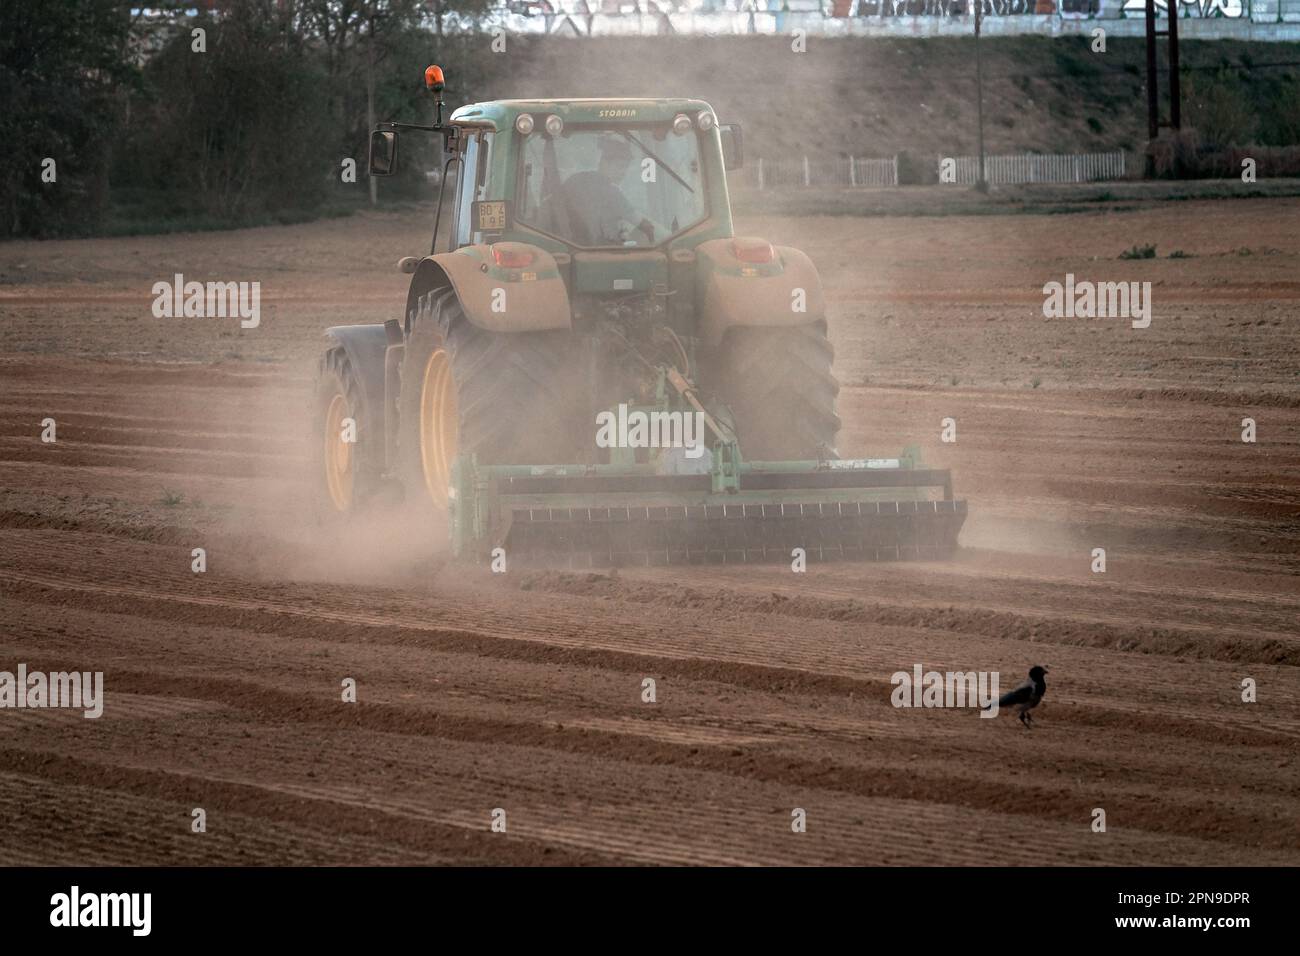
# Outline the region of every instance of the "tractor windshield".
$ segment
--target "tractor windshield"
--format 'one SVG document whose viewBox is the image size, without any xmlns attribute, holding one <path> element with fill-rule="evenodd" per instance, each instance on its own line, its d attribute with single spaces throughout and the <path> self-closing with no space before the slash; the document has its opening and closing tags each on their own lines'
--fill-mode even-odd
<svg viewBox="0 0 1300 956">
<path fill-rule="evenodd" d="M 677 135 L 667 126 L 608 129 L 580 127 L 552 136 L 540 131 L 525 139 L 519 221 L 579 247 L 654 246 L 700 222 L 707 214 L 697 135 L 692 131 Z"/>
</svg>

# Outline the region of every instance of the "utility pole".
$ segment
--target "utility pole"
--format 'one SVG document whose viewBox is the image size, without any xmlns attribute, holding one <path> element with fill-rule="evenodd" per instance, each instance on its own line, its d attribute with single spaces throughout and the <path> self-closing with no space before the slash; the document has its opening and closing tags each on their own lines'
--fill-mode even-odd
<svg viewBox="0 0 1300 956">
<path fill-rule="evenodd" d="M 376 89 L 374 43 L 375 17 L 369 19 L 369 27 L 366 38 L 366 59 L 367 131 L 375 129 L 375 95 Z M 378 179 L 374 176 L 368 176 L 369 199 L 371 207 L 377 205 L 377 187 Z"/>
<path fill-rule="evenodd" d="M 1159 115 L 1158 82 L 1156 51 L 1156 10 L 1154 0 L 1145 0 L 1146 24 L 1145 22 L 1146 46 L 1148 124 L 1148 137 L 1151 142 L 1158 138 L 1159 131 Z"/>
<path fill-rule="evenodd" d="M 1180 89 L 1180 76 L 1178 40 L 1178 8 L 1179 0 L 1167 0 L 1169 21 L 1168 34 L 1170 117 L 1170 126 L 1176 131 L 1181 130 Z"/>
<path fill-rule="evenodd" d="M 981 192 L 987 191 L 987 183 L 985 177 L 985 157 L 982 103 L 982 64 L 979 40 L 981 32 L 982 8 L 983 0 L 971 0 L 975 5 L 975 44 L 977 75 L 977 114 L 978 136 L 978 175 L 976 187 Z M 1155 0 L 1147 0 L 1149 5 Z"/>
<path fill-rule="evenodd" d="M 1156 141 L 1162 126 L 1177 130 L 1181 129 L 1181 103 L 1178 37 L 1178 0 L 1166 0 L 1167 8 L 1168 28 L 1164 31 L 1157 30 L 1155 0 L 1146 0 L 1146 55 L 1147 77 L 1148 129 L 1149 141 Z M 1168 50 L 1169 92 L 1170 102 L 1168 122 L 1161 122 L 1158 89 L 1158 76 L 1156 42 L 1158 37 L 1166 37 Z M 1150 155 L 1148 155 L 1148 176 L 1152 172 Z"/>
</svg>

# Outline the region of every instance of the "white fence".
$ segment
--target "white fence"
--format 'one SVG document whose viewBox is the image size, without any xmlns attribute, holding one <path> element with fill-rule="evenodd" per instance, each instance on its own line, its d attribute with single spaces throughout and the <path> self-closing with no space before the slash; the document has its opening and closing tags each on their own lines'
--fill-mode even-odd
<svg viewBox="0 0 1300 956">
<path fill-rule="evenodd" d="M 898 184 L 897 169 L 897 158 L 881 159 L 847 158 L 832 160 L 815 160 L 805 157 L 779 160 L 758 159 L 744 167 L 747 185 L 759 189 L 819 186 L 893 186 Z"/>
<path fill-rule="evenodd" d="M 832 160 L 815 160 L 805 156 L 775 160 L 757 159 L 744 166 L 741 182 L 748 187 L 761 190 L 826 186 L 849 187 L 898 186 L 898 158 L 844 158 Z M 985 174 L 988 181 L 995 184 L 1070 183 L 1124 178 L 1126 174 L 1125 153 L 1118 151 L 1112 153 L 1051 155 L 1031 154 L 985 157 Z M 978 172 L 978 157 L 954 157 L 952 173 L 959 184 L 975 184 Z M 953 182 L 943 167 L 944 160 L 940 160 L 939 182 Z"/>
<path fill-rule="evenodd" d="M 1126 171 L 1125 154 L 1121 151 L 1107 153 L 1071 154 L 1033 154 L 985 156 L 985 179 L 992 184 L 1064 183 L 1075 183 L 1124 178 Z M 955 157 L 955 181 L 960 184 L 974 184 L 978 178 L 979 157 Z M 940 160 L 940 182 L 950 181 L 944 174 L 944 160 Z"/>
</svg>

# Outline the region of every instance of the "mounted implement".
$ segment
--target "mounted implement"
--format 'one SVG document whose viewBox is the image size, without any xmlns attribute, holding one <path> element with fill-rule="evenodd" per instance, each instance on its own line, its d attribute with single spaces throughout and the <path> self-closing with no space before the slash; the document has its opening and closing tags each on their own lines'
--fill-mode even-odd
<svg viewBox="0 0 1300 956">
<path fill-rule="evenodd" d="M 448 248 L 440 253 L 437 221 L 431 254 L 399 264 L 412 277 L 404 322 L 330 328 L 317 391 L 317 476 L 325 509 L 346 515 L 389 489 L 401 489 L 408 507 L 449 515 L 453 549 L 460 557 L 572 566 L 790 560 L 796 548 L 810 560 L 938 558 L 954 550 L 967 506 L 953 497 L 949 473 L 925 468 L 914 449 L 882 459 L 841 459 L 835 449 L 837 391 L 819 276 L 803 252 L 733 233 L 725 172 L 741 164 L 740 129 L 718 124 L 708 103 L 687 99 L 502 101 L 463 107 L 442 122 L 442 72 L 431 66 L 425 79 L 437 102 L 437 121 L 431 126 L 384 124 L 371 136 L 371 175 L 395 171 L 399 131 L 431 131 L 444 141 L 443 193 L 453 181 Z"/>
<path fill-rule="evenodd" d="M 915 468 L 911 459 L 736 463 L 736 468 L 715 467 L 707 476 L 661 475 L 646 468 L 609 466 L 468 466 L 460 473 L 454 527 L 456 552 L 486 556 L 497 546 L 521 562 L 566 567 L 789 561 L 795 548 L 802 549 L 808 560 L 942 558 L 951 553 L 966 511 L 965 502 L 952 500 L 947 473 Z M 942 499 L 919 494 L 940 488 Z"/>
</svg>

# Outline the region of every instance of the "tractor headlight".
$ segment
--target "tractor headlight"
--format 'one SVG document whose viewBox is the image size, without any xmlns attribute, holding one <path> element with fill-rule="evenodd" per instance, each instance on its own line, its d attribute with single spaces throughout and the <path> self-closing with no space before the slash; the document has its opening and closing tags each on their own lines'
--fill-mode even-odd
<svg viewBox="0 0 1300 956">
<path fill-rule="evenodd" d="M 674 119 L 672 125 L 673 132 L 678 135 L 684 135 L 691 129 L 692 123 L 690 117 L 685 114 L 677 114 Z"/>
<path fill-rule="evenodd" d="M 697 114 L 697 121 L 698 128 L 702 131 L 707 132 L 712 129 L 715 123 L 715 118 L 711 111 L 705 110 Z"/>
<path fill-rule="evenodd" d="M 559 136 L 563 128 L 563 121 L 558 115 L 552 114 L 546 118 L 544 126 L 547 133 L 553 137 Z"/>
<path fill-rule="evenodd" d="M 516 130 L 522 135 L 529 135 L 534 129 L 534 118 L 529 114 L 524 113 L 519 115 L 516 120 L 515 125 Z"/>
</svg>

